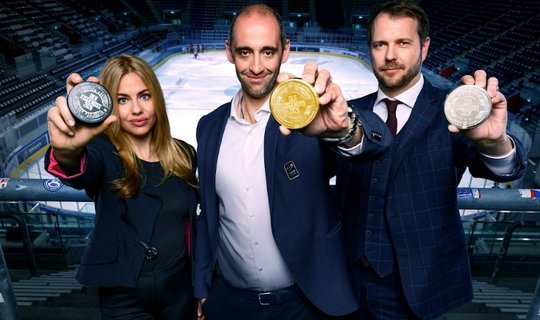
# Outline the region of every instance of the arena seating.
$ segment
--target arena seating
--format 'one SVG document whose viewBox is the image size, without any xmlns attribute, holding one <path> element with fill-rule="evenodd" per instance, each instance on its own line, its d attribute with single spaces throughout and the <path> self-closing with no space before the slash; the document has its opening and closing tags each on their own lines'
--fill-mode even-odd
<svg viewBox="0 0 540 320">
<path fill-rule="evenodd" d="M 95 69 L 109 56 L 124 52 L 135 53 L 154 48 L 165 38 L 174 38 L 177 44 L 215 42 L 222 42 L 228 35 L 228 26 L 233 16 L 246 2 L 241 0 L 180 2 L 165 0 L 146 1 L 142 0 L 131 1 L 129 7 L 116 2 L 62 0 L 58 1 L 12 1 L 0 4 L 0 53 L 4 55 L 7 68 L 0 69 L 0 90 L 6 94 L 0 96 L 0 117 L 15 110 L 16 117 L 52 100 L 43 98 L 62 84 L 69 73 Z M 481 68 L 499 79 L 501 91 L 509 98 L 509 110 L 524 122 L 534 120 L 534 110 L 539 108 L 540 94 L 539 86 L 540 78 L 540 17 L 535 0 L 495 1 L 487 3 L 481 0 L 425 0 L 420 2 L 429 15 L 431 24 L 431 39 L 430 53 L 423 66 L 457 84 L 461 76 Z M 353 50 L 365 50 L 363 32 L 347 29 L 349 21 L 344 21 L 344 27 L 330 34 L 323 32 L 303 32 L 301 28 L 286 26 L 290 38 L 295 43 L 348 47 Z M 30 75 L 21 76 L 16 73 L 15 56 L 30 53 L 37 59 L 40 53 L 47 50 L 54 57 L 56 65 L 51 68 L 38 69 L 37 74 L 47 78 L 43 82 L 55 84 L 30 84 L 28 94 L 14 93 L 21 85 L 29 85 Z M 290 13 L 307 13 L 315 17 L 317 2 L 310 4 L 309 0 L 295 1 L 270 0 L 266 2 L 283 14 L 286 24 Z M 186 26 L 170 29 L 157 28 L 153 31 L 147 31 L 149 26 L 161 25 L 163 10 L 177 10 Z M 361 7 L 375 5 L 377 1 L 367 1 L 362 4 L 346 0 L 344 7 L 355 12 L 369 12 L 369 8 Z M 538 125 L 533 122 L 528 125 L 533 134 L 538 131 Z"/>
<path fill-rule="evenodd" d="M 39 127 L 40 134 L 46 131 L 46 109 L 53 104 L 56 97 L 65 94 L 65 81 L 69 74 L 77 72 L 85 78 L 98 73 L 106 58 L 125 52 L 163 57 L 169 46 L 196 44 L 222 46 L 228 36 L 231 19 L 249 1 L 243 0 L 136 0 L 132 1 L 72 0 L 10 0 L 0 3 L 0 133 L 17 124 L 17 131 L 27 140 L 34 139 L 35 129 Z M 500 89 L 508 99 L 511 120 L 533 137 L 540 137 L 540 13 L 537 0 L 419 0 L 420 5 L 427 11 L 431 22 L 429 55 L 423 65 L 425 73 L 440 75 L 446 81 L 457 84 L 462 76 L 482 68 L 500 80 Z M 475 301 L 445 316 L 446 320 L 465 319 L 516 319 L 514 315 L 487 304 L 502 294 L 510 299 L 513 295 L 525 293 L 527 299 L 519 298 L 525 312 L 536 280 L 523 276 L 502 279 L 498 286 L 485 283 L 485 270 L 479 268 L 483 263 L 488 273 L 493 270 L 493 261 L 486 260 L 497 256 L 504 230 L 499 230 L 499 221 L 489 221 L 496 230 L 487 228 L 480 236 L 493 239 L 491 246 L 492 255 L 482 255 L 484 247 L 475 245 L 471 260 L 476 272 L 474 285 Z M 285 29 L 292 43 L 343 48 L 358 52 L 369 61 L 369 51 L 365 41 L 365 28 L 353 29 L 347 15 L 340 29 L 311 28 L 303 30 L 302 25 L 290 20 L 294 13 L 306 13 L 313 20 L 323 0 L 261 0 L 282 13 Z M 53 289 L 39 286 L 41 296 L 26 301 L 20 288 L 27 285 L 27 270 L 10 269 L 20 306 L 29 301 L 43 301 L 30 303 L 32 307 L 21 308 L 23 318 L 31 320 L 98 319 L 97 292 L 87 287 L 60 297 L 44 298 L 45 293 Z M 344 10 L 368 16 L 372 6 L 379 4 L 381 0 L 339 0 Z M 58 209 L 51 216 L 71 226 L 90 228 L 91 221 L 82 217 L 74 223 Z M 537 235 L 520 243 L 512 240 L 513 248 L 531 247 L 537 259 Z M 15 212 L 35 210 L 34 202 L 1 205 Z M 0 134 L 0 163 L 5 161 L 12 149 L 6 148 L 8 139 Z M 175 26 L 164 20 L 165 11 L 176 11 L 180 21 Z M 46 266 L 51 267 L 51 258 L 49 253 L 41 266 L 43 278 L 48 278 Z M 74 265 L 65 265 L 67 281 L 72 282 Z M 520 255 L 516 264 L 538 267 Z M 518 273 L 513 264 L 507 263 L 503 274 Z M 60 247 L 57 253 L 65 264 L 69 253 Z M 71 235 L 65 228 L 61 230 L 55 226 L 54 230 L 59 229 L 64 240 Z M 509 212 L 490 212 L 498 219 Z M 532 163 L 538 163 L 540 155 L 536 155 Z M 523 221 L 523 215 L 519 214 L 518 221 Z M 81 250 L 82 246 L 69 246 Z M 0 229 L 0 241 L 4 237 Z M 35 154 L 29 154 L 24 161 Z"/>
</svg>

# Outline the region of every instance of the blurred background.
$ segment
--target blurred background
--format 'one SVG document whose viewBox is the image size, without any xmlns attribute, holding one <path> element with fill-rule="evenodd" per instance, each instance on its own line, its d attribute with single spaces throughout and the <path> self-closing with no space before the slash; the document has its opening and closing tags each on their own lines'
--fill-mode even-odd
<svg viewBox="0 0 540 320">
<path fill-rule="evenodd" d="M 198 118 L 230 99 L 238 87 L 233 66 L 227 62 L 223 49 L 232 19 L 242 7 L 253 2 L 245 0 L 193 0 L 177 1 L 163 0 L 109 1 L 87 0 L 5 0 L 0 3 L 0 245 L 0 319 L 98 319 L 95 289 L 81 286 L 74 279 L 74 273 L 93 226 L 93 206 L 83 193 L 71 190 L 45 173 L 42 167 L 42 157 L 48 145 L 46 114 L 57 96 L 65 94 L 65 80 L 72 71 L 85 77 L 98 74 L 105 60 L 114 55 L 127 52 L 143 57 L 154 67 L 165 92 L 173 135 L 195 145 L 194 132 Z M 528 170 L 524 178 L 504 185 L 465 175 L 457 191 L 475 282 L 475 301 L 443 317 L 449 319 L 524 319 L 537 304 L 534 293 L 540 272 L 540 120 L 540 6 L 537 0 L 424 0 L 418 2 L 429 15 L 431 44 L 423 69 L 424 76 L 441 88 L 456 87 L 462 75 L 481 69 L 500 80 L 500 90 L 508 98 L 509 114 L 508 129 L 520 139 L 529 151 Z M 333 0 L 269 0 L 260 2 L 269 4 L 281 14 L 284 28 L 292 44 L 293 54 L 282 70 L 296 73 L 306 60 L 317 60 L 320 65 L 335 73 L 348 99 L 359 97 L 376 90 L 376 81 L 370 73 L 369 51 L 366 42 L 366 23 L 372 9 L 383 1 Z"/>
</svg>

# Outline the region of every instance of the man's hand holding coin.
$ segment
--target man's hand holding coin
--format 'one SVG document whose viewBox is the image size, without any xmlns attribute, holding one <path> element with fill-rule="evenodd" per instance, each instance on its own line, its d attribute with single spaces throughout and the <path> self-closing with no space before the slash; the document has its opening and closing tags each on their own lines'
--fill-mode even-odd
<svg viewBox="0 0 540 320">
<path fill-rule="evenodd" d="M 281 123 L 280 130 L 283 134 L 288 135 L 294 130 L 298 130 L 304 134 L 309 136 L 336 137 L 341 137 L 347 134 L 351 125 L 351 120 L 348 114 L 348 106 L 339 86 L 332 82 L 331 74 L 325 69 L 318 69 L 318 65 L 314 62 L 308 62 L 304 67 L 301 80 L 312 86 L 314 91 L 318 96 L 318 102 L 319 106 L 318 111 L 311 121 L 301 128 L 287 126 Z M 282 72 L 278 77 L 278 84 L 296 78 L 291 74 Z M 271 99 L 271 110 L 272 108 L 272 97 Z"/>
<path fill-rule="evenodd" d="M 476 86 L 487 92 L 486 99 L 491 101 L 491 107 L 484 119 L 478 123 L 469 127 L 461 127 L 454 122 L 452 115 L 449 119 L 450 124 L 448 128 L 453 132 L 460 132 L 476 143 L 478 150 L 483 153 L 492 156 L 499 156 L 508 154 L 513 148 L 512 142 L 506 133 L 507 117 L 507 103 L 506 99 L 502 93 L 498 91 L 498 79 L 490 76 L 489 80 L 485 71 L 481 70 L 476 70 L 473 75 L 466 75 L 461 78 L 462 87 L 472 86 Z M 464 94 L 470 94 L 469 89 L 463 87 Z M 445 105 L 445 113 L 449 106 L 447 102 Z M 484 102 L 477 102 L 480 107 Z M 456 118 L 463 118 L 459 116 Z M 460 89 L 459 86 L 456 90 Z"/>
</svg>

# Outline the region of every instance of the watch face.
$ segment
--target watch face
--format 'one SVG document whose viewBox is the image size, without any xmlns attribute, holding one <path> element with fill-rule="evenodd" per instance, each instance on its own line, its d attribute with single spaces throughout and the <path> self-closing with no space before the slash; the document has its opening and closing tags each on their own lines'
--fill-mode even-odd
<svg viewBox="0 0 540 320">
<path fill-rule="evenodd" d="M 102 86 L 93 82 L 81 82 L 72 88 L 68 95 L 67 99 L 68 107 L 74 118 L 80 123 L 88 125 L 98 124 L 104 121 L 112 112 L 112 98 L 108 91 Z"/>
<path fill-rule="evenodd" d="M 287 128 L 292 129 L 299 129 L 304 127 L 313 121 L 319 110 L 319 101 L 318 96 L 314 89 L 309 83 L 299 79 L 289 79 L 279 84 L 273 91 L 270 100 L 270 109 L 272 114 L 278 123 Z"/>
</svg>

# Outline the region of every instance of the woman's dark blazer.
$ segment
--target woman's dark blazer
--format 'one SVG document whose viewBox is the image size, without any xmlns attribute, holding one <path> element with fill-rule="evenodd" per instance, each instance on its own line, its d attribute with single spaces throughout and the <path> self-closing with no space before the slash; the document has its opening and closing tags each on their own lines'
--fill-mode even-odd
<svg viewBox="0 0 540 320">
<path fill-rule="evenodd" d="M 77 275 L 77 279 L 81 284 L 100 286 L 116 286 L 135 287 L 144 259 L 143 251 L 136 245 L 141 240 L 148 244 L 152 237 L 154 222 L 162 206 L 162 200 L 156 190 L 150 186 L 143 185 L 139 193 L 136 197 L 128 199 L 120 199 L 110 188 L 110 183 L 124 175 L 124 168 L 115 148 L 106 135 L 100 135 L 87 145 L 84 152 L 80 173 L 66 177 L 50 170 L 54 164 L 50 157 L 51 147 L 47 152 L 45 159 L 45 168 L 52 174 L 57 176 L 66 184 L 76 189 L 84 189 L 88 195 L 95 202 L 95 225 L 87 248 L 81 259 L 81 263 Z M 187 195 L 190 218 L 196 213 L 197 197 L 195 189 L 190 188 Z M 188 144 L 194 155 L 194 148 Z M 179 177 L 171 177 L 182 181 Z M 183 140 L 177 142 L 186 144 Z M 188 231 L 188 236 L 193 233 Z"/>
</svg>

